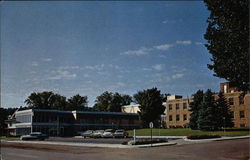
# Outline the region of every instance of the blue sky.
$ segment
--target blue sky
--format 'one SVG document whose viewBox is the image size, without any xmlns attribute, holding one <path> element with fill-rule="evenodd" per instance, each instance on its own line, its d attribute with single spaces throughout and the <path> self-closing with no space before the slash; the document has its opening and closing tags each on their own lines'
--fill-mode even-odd
<svg viewBox="0 0 250 160">
<path fill-rule="evenodd" d="M 71 98 L 74 94 L 87 95 L 89 100 L 89 106 L 92 106 L 96 97 L 105 91 L 109 91 L 132 95 L 141 90 L 156 87 L 164 93 L 179 94 L 185 96 L 191 96 L 196 90 L 210 88 L 215 91 L 219 91 L 219 83 L 225 80 L 213 77 L 213 72 L 206 68 L 210 61 L 210 56 L 204 45 L 205 41 L 203 37 L 207 26 L 206 21 L 209 14 L 203 2 L 199 1 L 185 2 L 175 2 L 171 1 L 163 2 L 120 2 L 107 1 L 103 2 L 79 2 L 43 2 L 3 2 L 1 10 L 1 107 L 14 107 L 25 106 L 24 101 L 32 92 L 52 91 Z"/>
</svg>

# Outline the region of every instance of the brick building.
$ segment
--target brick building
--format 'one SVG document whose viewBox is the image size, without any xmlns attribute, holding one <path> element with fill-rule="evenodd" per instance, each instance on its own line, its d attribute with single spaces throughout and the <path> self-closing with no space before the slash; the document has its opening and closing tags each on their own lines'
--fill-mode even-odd
<svg viewBox="0 0 250 160">
<path fill-rule="evenodd" d="M 220 84 L 220 90 L 225 96 L 227 100 L 234 117 L 233 119 L 234 125 L 234 127 L 240 128 L 243 127 L 250 127 L 250 114 L 249 116 L 250 110 L 250 93 L 247 93 L 243 96 L 241 96 L 243 92 L 237 91 L 237 89 L 234 85 L 233 83 L 226 82 Z M 167 115 L 166 126 L 170 128 L 173 127 L 185 127 L 188 125 L 190 117 L 189 104 L 192 100 L 192 98 L 183 98 L 180 96 L 173 96 L 168 98 L 167 103 L 167 107 L 166 109 L 168 114 Z M 217 94 L 215 94 L 215 99 L 217 98 Z"/>
</svg>

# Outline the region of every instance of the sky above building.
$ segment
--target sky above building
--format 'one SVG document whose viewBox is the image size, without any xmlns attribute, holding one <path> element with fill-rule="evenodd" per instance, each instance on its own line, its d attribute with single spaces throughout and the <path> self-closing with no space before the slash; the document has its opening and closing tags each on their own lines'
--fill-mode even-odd
<svg viewBox="0 0 250 160">
<path fill-rule="evenodd" d="M 1 107 L 14 107 L 25 106 L 24 101 L 32 92 L 53 91 L 69 98 L 76 94 L 88 96 L 89 106 L 93 106 L 95 98 L 105 91 L 115 92 L 132 95 L 141 90 L 157 87 L 161 92 L 186 96 L 190 96 L 199 89 L 206 89 L 210 88 L 214 91 L 219 91 L 219 83 L 225 81 L 213 76 L 213 72 L 207 68 L 211 57 L 204 45 L 206 42 L 203 37 L 207 26 L 206 20 L 209 14 L 205 5 L 202 1 L 178 2 L 171 1 L 145 2 L 117 1 L 119 2 L 110 1 L 100 2 L 81 1 L 69 2 L 64 1 L 52 2 L 45 1 L 43 2 L 2 2 L 1 11 Z"/>
</svg>

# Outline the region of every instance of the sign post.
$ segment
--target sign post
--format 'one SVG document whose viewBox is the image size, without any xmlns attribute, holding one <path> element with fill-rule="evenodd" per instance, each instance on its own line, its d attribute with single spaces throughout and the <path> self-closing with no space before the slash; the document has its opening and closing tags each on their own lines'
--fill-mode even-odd
<svg viewBox="0 0 250 160">
<path fill-rule="evenodd" d="M 136 141 L 136 130 L 134 128 L 134 144 Z"/>
<path fill-rule="evenodd" d="M 149 126 L 151 130 L 151 148 L 152 146 L 152 134 L 153 122 L 151 122 L 150 121 Z"/>
</svg>

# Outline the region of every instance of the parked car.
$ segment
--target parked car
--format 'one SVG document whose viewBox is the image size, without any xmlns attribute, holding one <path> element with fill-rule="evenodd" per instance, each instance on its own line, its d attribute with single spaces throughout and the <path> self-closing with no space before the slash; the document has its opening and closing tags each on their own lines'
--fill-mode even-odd
<svg viewBox="0 0 250 160">
<path fill-rule="evenodd" d="M 114 130 L 112 129 L 106 129 L 103 134 L 102 137 L 107 138 L 112 138 L 114 133 Z"/>
<path fill-rule="evenodd" d="M 84 138 L 88 137 L 92 137 L 94 131 L 92 130 L 88 130 L 84 132 L 83 131 L 82 135 Z"/>
<path fill-rule="evenodd" d="M 119 137 L 123 137 L 124 138 L 128 137 L 128 132 L 124 131 L 126 130 L 121 129 L 120 130 L 116 130 L 113 135 L 115 138 Z"/>
<path fill-rule="evenodd" d="M 44 140 L 49 137 L 48 136 L 47 134 L 44 134 L 40 132 L 32 132 L 32 133 L 28 135 L 24 135 L 20 137 L 20 140 Z"/>
<path fill-rule="evenodd" d="M 97 130 L 95 131 L 94 131 L 91 137 L 96 138 L 101 138 L 103 136 L 104 130 Z"/>
</svg>

